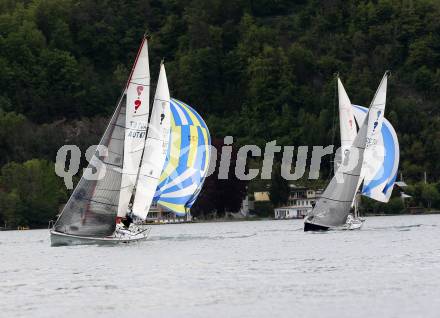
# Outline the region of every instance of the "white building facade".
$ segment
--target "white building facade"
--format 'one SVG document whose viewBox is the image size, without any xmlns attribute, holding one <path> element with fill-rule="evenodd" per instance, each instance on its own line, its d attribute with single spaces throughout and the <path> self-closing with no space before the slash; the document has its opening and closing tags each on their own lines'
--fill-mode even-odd
<svg viewBox="0 0 440 318">
<path fill-rule="evenodd" d="M 281 207 L 274 209 L 274 215 L 275 219 L 285 219 L 304 218 L 313 208 L 322 191 L 318 190 L 309 189 L 304 187 L 298 187 L 294 185 L 290 185 L 290 193 L 288 201 L 288 206 Z"/>
</svg>

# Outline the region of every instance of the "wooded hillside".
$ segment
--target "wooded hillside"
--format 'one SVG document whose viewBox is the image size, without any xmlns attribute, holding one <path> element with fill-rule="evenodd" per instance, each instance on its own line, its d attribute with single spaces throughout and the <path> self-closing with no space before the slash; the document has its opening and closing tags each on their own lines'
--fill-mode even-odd
<svg viewBox="0 0 440 318">
<path fill-rule="evenodd" d="M 342 0 L 319 1 L 315 0 L 80 0 L 0 0 L 0 168 L 0 220 L 9 219 L 18 204 L 25 215 L 37 207 L 56 215 L 58 204 L 66 199 L 67 191 L 61 190 L 52 171 L 45 167 L 55 160 L 56 151 L 62 144 L 77 144 L 83 149 L 97 141 L 127 77 L 142 36 L 146 30 L 151 35 L 150 52 L 153 84 L 157 77 L 160 60 L 165 58 L 172 95 L 194 106 L 207 121 L 213 137 L 220 138 L 230 134 L 240 143 L 264 145 L 275 138 L 280 145 L 327 145 L 332 143 L 335 101 L 334 73 L 339 72 L 353 103 L 368 106 L 385 70 L 392 70 L 386 116 L 398 132 L 401 150 L 401 170 L 407 182 L 414 184 L 421 181 L 426 170 L 429 184 L 416 186 L 412 189 L 417 205 L 439 206 L 440 139 L 440 2 L 435 0 L 384 0 L 376 1 Z M 10 182 L 11 171 L 25 175 L 22 182 L 49 189 L 40 193 L 17 180 Z M 35 170 L 46 172 L 49 176 L 37 176 Z M 34 223 L 30 219 L 20 222 L 15 218 L 15 223 Z M 36 197 L 25 199 L 28 194 Z"/>
</svg>

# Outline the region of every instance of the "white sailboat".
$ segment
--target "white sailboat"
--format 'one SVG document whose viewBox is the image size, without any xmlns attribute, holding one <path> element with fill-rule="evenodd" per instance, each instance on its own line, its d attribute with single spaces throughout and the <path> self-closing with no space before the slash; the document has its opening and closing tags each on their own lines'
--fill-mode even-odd
<svg viewBox="0 0 440 318">
<path fill-rule="evenodd" d="M 116 225 L 127 214 L 130 201 L 134 199 L 132 214 L 139 220 L 145 220 L 158 183 L 158 179 L 162 171 L 168 146 L 170 127 L 169 93 L 164 64 L 162 63 L 150 121 L 147 134 L 149 87 L 150 80 L 149 75 L 147 41 L 144 37 L 127 85 L 107 128 L 90 163 L 50 232 L 52 245 L 91 244 L 111 244 L 143 240 L 147 238 L 148 230 L 144 228 L 135 226 L 128 231 L 118 231 Z"/>
<path fill-rule="evenodd" d="M 364 219 L 359 216 L 359 205 L 361 196 L 369 197 L 377 201 L 384 202 L 388 202 L 391 196 L 392 190 L 396 179 L 399 162 L 399 145 L 396 132 L 391 124 L 385 117 L 377 139 L 377 143 L 373 148 L 369 148 L 364 154 L 363 164 L 359 183 L 363 182 L 363 188 L 357 192 L 353 201 L 352 208 L 354 208 L 353 215 L 349 213 L 346 224 L 342 228 L 351 230 L 356 229 L 360 229 L 364 223 Z M 339 77 L 338 79 L 338 88 L 341 135 L 341 147 L 343 150 L 347 140 L 353 140 L 356 134 L 356 125 L 351 123 L 355 121 L 360 125 L 363 122 L 369 109 L 356 105 L 352 105 Z M 349 111 L 346 110 L 350 107 Z"/>
<path fill-rule="evenodd" d="M 304 227 L 304 231 L 327 230 L 330 228 L 340 227 L 345 225 L 358 189 L 366 175 L 364 164 L 364 158 L 370 156 L 370 152 L 374 151 L 381 135 L 381 131 L 385 110 L 388 72 L 385 74 L 377 90 L 366 117 L 360 124 L 359 131 L 350 146 L 346 150 L 341 164 L 329 184 L 311 212 L 305 219 Z M 350 103 L 348 97 L 342 96 L 344 106 Z M 338 82 L 338 87 L 342 87 L 342 83 Z M 343 129 L 341 129 L 341 137 L 342 139 Z M 351 116 L 346 116 L 349 120 Z M 347 135 L 343 137 L 348 139 Z"/>
</svg>

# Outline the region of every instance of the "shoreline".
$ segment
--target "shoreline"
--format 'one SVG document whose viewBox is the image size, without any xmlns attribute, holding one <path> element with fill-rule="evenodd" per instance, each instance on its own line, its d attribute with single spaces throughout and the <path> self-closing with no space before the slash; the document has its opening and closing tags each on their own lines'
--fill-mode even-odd
<svg viewBox="0 0 440 318">
<path fill-rule="evenodd" d="M 279 221 L 292 220 L 302 220 L 302 218 L 277 219 L 269 217 L 263 218 L 265 217 L 246 217 L 242 218 L 236 218 L 238 219 L 230 218 L 222 218 L 206 220 L 196 220 L 183 222 L 153 223 L 148 223 L 143 225 L 149 226 L 164 225 L 173 225 L 193 223 L 193 224 L 202 223 L 221 223 L 234 222 L 257 221 L 266 221 L 275 220 Z M 363 217 L 388 216 L 390 217 L 395 216 L 406 216 L 435 215 L 439 215 L 440 211 L 434 210 L 429 212 L 413 214 L 408 213 L 400 214 L 368 214 Z M 13 229 L 9 228 L 0 228 L 0 232 L 13 231 L 26 231 L 47 229 L 47 227 L 36 227 L 34 228 Z"/>
</svg>

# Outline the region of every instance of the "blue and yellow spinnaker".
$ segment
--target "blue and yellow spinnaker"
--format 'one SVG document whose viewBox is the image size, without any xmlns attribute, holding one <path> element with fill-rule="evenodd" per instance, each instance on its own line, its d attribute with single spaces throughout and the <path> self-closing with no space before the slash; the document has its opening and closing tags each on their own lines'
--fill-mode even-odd
<svg viewBox="0 0 440 318">
<path fill-rule="evenodd" d="M 180 215 L 185 214 L 191 207 L 194 203 L 202 187 L 205 178 L 207 174 L 210 160 L 210 149 L 211 141 L 209 131 L 207 125 L 198 113 L 188 105 L 176 99 L 171 99 L 170 110 L 171 108 L 171 130 L 168 151 L 163 169 L 155 195 L 154 201 L 161 206 Z"/>
</svg>

